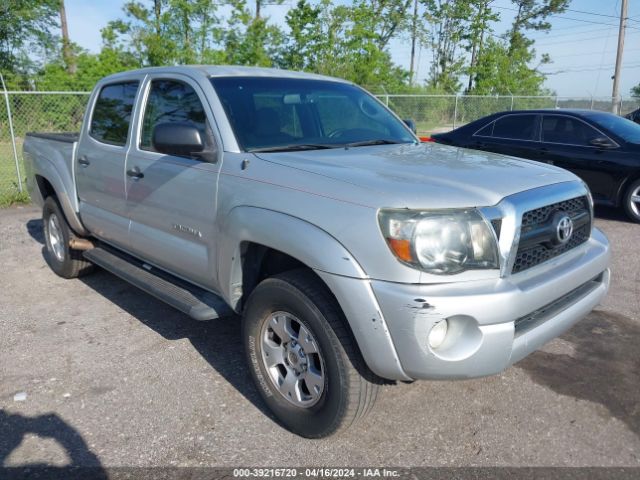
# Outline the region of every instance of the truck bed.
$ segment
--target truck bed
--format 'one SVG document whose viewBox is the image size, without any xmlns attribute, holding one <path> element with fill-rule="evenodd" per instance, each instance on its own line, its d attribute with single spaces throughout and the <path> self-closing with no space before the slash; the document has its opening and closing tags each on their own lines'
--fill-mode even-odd
<svg viewBox="0 0 640 480">
<path fill-rule="evenodd" d="M 29 132 L 25 135 L 27 136 L 67 143 L 73 143 L 79 140 L 79 132 Z"/>
</svg>

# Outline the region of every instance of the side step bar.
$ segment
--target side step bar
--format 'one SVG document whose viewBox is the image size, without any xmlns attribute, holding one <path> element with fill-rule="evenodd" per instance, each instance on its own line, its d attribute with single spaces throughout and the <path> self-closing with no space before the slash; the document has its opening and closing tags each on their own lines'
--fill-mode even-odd
<svg viewBox="0 0 640 480">
<path fill-rule="evenodd" d="M 229 315 L 233 313 L 230 307 L 218 296 L 148 265 L 128 255 L 114 250 L 105 246 L 98 246 L 89 250 L 84 251 L 83 255 L 86 259 L 181 311 L 196 320 L 210 320 Z"/>
</svg>

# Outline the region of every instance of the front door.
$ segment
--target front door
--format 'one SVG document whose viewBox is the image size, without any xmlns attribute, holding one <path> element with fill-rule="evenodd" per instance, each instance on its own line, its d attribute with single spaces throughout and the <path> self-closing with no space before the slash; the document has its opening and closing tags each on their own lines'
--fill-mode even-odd
<svg viewBox="0 0 640 480">
<path fill-rule="evenodd" d="M 99 88 L 96 98 L 92 99 L 93 110 L 88 110 L 87 117 L 80 138 L 74 166 L 81 218 L 85 226 L 97 237 L 122 248 L 127 248 L 129 220 L 126 207 L 124 170 L 130 127 L 136 95 L 142 79 L 132 79 L 120 82 L 107 84 Z"/>
<path fill-rule="evenodd" d="M 182 75 L 164 75 L 160 77 L 150 76 L 144 87 L 147 92 L 135 141 L 130 149 L 126 164 L 127 178 L 126 183 L 128 212 L 131 221 L 130 232 L 130 248 L 134 254 L 176 275 L 210 289 L 216 289 L 215 223 L 216 213 L 217 183 L 221 160 L 212 129 L 213 116 L 203 93 L 197 83 Z M 190 156 L 167 155 L 157 152 L 152 141 L 154 128 L 160 124 L 188 122 L 198 128 L 209 152 L 217 152 L 206 159 Z"/>
<path fill-rule="evenodd" d="M 556 114 L 545 114 L 543 118 L 542 129 L 541 157 L 550 163 L 570 171 L 580 177 L 589 187 L 595 200 L 606 200 L 615 197 L 620 180 L 613 174 L 612 162 L 618 162 L 624 158 L 624 152 L 619 148 L 603 148 L 590 144 L 593 139 L 606 136 L 581 120 L 566 115 Z"/>
</svg>

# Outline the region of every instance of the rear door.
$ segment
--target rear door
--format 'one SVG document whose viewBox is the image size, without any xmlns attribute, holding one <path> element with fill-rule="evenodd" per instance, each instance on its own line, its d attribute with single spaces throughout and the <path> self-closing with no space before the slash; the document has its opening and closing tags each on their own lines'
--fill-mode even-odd
<svg viewBox="0 0 640 480">
<path fill-rule="evenodd" d="M 561 114 L 544 114 L 542 122 L 542 131 L 540 159 L 547 162 L 566 169 L 574 173 L 587 183 L 595 199 L 604 200 L 615 198 L 619 181 L 615 176 L 616 163 L 623 159 L 626 154 L 619 148 L 602 148 L 590 144 L 592 139 L 604 137 L 608 138 L 605 134 L 578 118 Z M 616 143 L 611 139 L 612 144 Z"/>
<path fill-rule="evenodd" d="M 126 172 L 140 172 L 138 176 L 126 176 L 127 205 L 130 221 L 130 246 L 132 253 L 176 275 L 210 289 L 216 289 L 215 276 L 217 269 L 215 250 L 217 184 L 222 158 L 218 134 L 214 130 L 213 115 L 205 96 L 198 83 L 183 75 L 172 74 L 168 75 L 150 75 L 143 88 L 146 93 L 141 100 L 141 116 L 127 160 Z M 206 143 L 206 150 L 217 152 L 207 160 L 201 158 L 163 154 L 156 151 L 152 143 L 153 128 L 160 123 L 189 122 L 198 128 Z"/>
<path fill-rule="evenodd" d="M 136 97 L 142 78 L 134 78 L 106 84 L 98 88 L 91 101 L 92 108 L 88 111 L 80 137 L 74 168 L 79 201 L 80 216 L 85 226 L 97 237 L 124 248 L 127 246 L 129 221 L 126 208 L 124 170 L 127 150 L 129 146 L 130 128 Z"/>
<path fill-rule="evenodd" d="M 518 114 L 514 113 L 505 115 L 500 117 L 493 122 L 474 133 L 471 148 L 474 148 L 512 156 L 531 159 L 535 158 L 536 150 L 539 145 L 539 130 L 540 116 L 536 114 Z"/>
</svg>

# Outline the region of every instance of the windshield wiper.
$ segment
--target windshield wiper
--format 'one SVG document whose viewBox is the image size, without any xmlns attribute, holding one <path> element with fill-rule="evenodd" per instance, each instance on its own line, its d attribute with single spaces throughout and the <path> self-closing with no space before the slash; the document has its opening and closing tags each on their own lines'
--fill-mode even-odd
<svg viewBox="0 0 640 480">
<path fill-rule="evenodd" d="M 350 147 L 357 147 L 361 146 L 378 145 L 395 144 L 406 143 L 400 141 L 384 139 L 377 139 L 373 140 L 368 140 L 362 141 L 343 144 L 342 146 L 347 148 Z"/>
<path fill-rule="evenodd" d="M 320 144 L 292 144 L 290 145 L 285 145 L 269 147 L 249 149 L 248 151 L 253 153 L 268 152 L 282 152 L 291 151 L 314 150 L 325 149 L 340 148 L 344 145 Z"/>
</svg>

